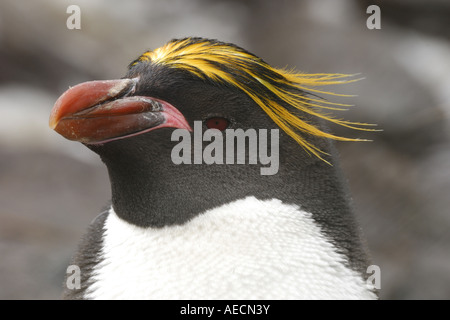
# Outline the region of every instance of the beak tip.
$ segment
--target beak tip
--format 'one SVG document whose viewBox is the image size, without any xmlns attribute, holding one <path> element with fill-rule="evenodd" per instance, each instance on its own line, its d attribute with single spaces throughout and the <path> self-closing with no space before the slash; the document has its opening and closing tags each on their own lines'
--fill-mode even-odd
<svg viewBox="0 0 450 320">
<path fill-rule="evenodd" d="M 56 126 L 57 126 L 57 122 L 55 121 L 50 120 L 49 123 L 49 125 L 50 129 L 55 130 Z"/>
<path fill-rule="evenodd" d="M 60 116 L 58 116 L 58 110 L 57 105 L 58 101 L 53 108 L 49 118 L 49 122 L 48 124 L 51 129 L 54 130 L 57 126 L 60 120 Z"/>
</svg>

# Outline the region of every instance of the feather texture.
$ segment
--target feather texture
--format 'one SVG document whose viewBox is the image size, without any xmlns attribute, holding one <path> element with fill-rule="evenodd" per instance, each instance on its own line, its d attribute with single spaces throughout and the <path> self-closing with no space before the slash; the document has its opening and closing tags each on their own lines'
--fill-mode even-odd
<svg viewBox="0 0 450 320">
<path fill-rule="evenodd" d="M 345 97 L 349 96 L 317 89 L 319 86 L 340 84 L 359 81 L 349 74 L 331 74 L 323 73 L 311 74 L 301 73 L 290 70 L 273 68 L 262 59 L 235 45 L 202 38 L 185 38 L 173 40 L 163 46 L 152 51 L 147 51 L 130 64 L 130 68 L 140 63 L 150 63 L 185 70 L 202 79 L 223 85 L 235 87 L 244 92 L 267 113 L 276 124 L 303 147 L 308 153 L 316 156 L 326 162 L 321 155 L 327 154 L 304 138 L 304 134 L 344 141 L 368 141 L 363 139 L 347 138 L 328 133 L 316 125 L 310 123 L 295 114 L 295 109 L 313 116 L 351 129 L 369 131 L 376 131 L 373 124 L 353 122 L 335 118 L 322 110 L 344 110 L 352 105 L 333 102 L 320 98 L 316 95 L 331 95 Z"/>
</svg>

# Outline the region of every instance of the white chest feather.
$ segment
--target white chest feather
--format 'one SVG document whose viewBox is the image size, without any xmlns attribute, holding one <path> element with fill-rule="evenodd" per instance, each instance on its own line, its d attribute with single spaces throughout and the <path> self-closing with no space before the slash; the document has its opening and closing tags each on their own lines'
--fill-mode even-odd
<svg viewBox="0 0 450 320">
<path fill-rule="evenodd" d="M 105 223 L 103 260 L 96 268 L 94 279 L 95 283 L 87 292 L 87 298 L 114 299 L 271 299 L 371 299 L 376 297 L 360 275 L 346 266 L 346 260 L 327 239 L 309 213 L 301 210 L 296 206 L 284 204 L 278 200 L 259 201 L 252 196 L 208 211 L 183 225 L 160 228 L 140 228 L 119 219 L 112 209 Z"/>
</svg>

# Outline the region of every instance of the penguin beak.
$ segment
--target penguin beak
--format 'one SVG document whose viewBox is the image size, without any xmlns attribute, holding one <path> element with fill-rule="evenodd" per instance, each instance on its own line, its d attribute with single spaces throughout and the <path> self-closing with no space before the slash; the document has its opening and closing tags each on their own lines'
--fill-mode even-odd
<svg viewBox="0 0 450 320">
<path fill-rule="evenodd" d="M 85 82 L 70 88 L 58 98 L 51 112 L 49 126 L 67 139 L 89 144 L 98 144 L 129 137 L 160 128 L 169 127 L 192 130 L 182 113 L 169 103 L 159 99 L 143 96 L 133 96 L 139 78 L 125 79 Z"/>
</svg>

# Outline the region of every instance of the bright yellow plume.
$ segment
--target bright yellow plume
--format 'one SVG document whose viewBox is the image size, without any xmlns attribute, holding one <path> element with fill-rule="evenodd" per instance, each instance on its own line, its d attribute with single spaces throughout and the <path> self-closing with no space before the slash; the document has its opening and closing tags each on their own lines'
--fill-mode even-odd
<svg viewBox="0 0 450 320">
<path fill-rule="evenodd" d="M 187 38 L 178 40 L 174 40 L 155 50 L 146 52 L 130 65 L 131 67 L 141 62 L 145 62 L 188 71 L 202 79 L 233 86 L 243 91 L 269 115 L 277 125 L 300 144 L 307 152 L 316 156 L 326 162 L 321 155 L 325 153 L 304 138 L 301 134 L 306 134 L 343 141 L 368 141 L 361 139 L 346 138 L 327 133 L 318 127 L 303 120 L 292 112 L 296 109 L 311 115 L 351 129 L 370 131 L 377 131 L 369 127 L 375 125 L 364 123 L 358 123 L 337 119 L 320 111 L 324 109 L 337 110 L 344 110 L 351 105 L 331 102 L 317 97 L 316 94 L 342 96 L 349 95 L 338 94 L 317 89 L 318 86 L 341 84 L 357 81 L 359 79 L 352 79 L 352 75 L 342 74 L 307 74 L 281 69 L 273 68 L 260 58 L 235 45 L 202 38 Z"/>
</svg>

